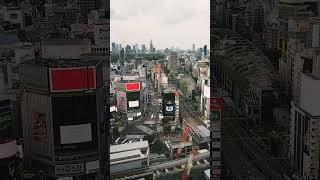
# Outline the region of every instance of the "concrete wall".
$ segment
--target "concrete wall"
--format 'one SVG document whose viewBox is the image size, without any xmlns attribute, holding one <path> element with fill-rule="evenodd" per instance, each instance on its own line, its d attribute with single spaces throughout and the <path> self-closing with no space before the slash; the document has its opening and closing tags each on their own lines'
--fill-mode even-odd
<svg viewBox="0 0 320 180">
<path fill-rule="evenodd" d="M 143 167 L 142 163 L 143 161 L 147 161 L 147 159 L 143 159 L 143 160 L 132 161 L 124 163 L 117 164 L 113 165 L 110 165 L 110 172 L 111 174 L 116 173 L 123 172 L 121 171 L 126 171 L 134 169 L 141 168 Z"/>
</svg>

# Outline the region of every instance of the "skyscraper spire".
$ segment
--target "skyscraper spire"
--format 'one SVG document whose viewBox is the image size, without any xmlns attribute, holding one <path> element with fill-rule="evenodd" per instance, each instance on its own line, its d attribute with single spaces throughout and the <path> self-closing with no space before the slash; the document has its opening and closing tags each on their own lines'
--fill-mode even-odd
<svg viewBox="0 0 320 180">
<path fill-rule="evenodd" d="M 151 39 L 150 42 L 150 52 L 153 52 L 153 44 Z"/>
</svg>

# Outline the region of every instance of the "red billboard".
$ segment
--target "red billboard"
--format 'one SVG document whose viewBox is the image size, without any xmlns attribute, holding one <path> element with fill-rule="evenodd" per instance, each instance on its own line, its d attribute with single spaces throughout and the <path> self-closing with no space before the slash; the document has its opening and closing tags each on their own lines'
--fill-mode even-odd
<svg viewBox="0 0 320 180">
<path fill-rule="evenodd" d="M 95 68 L 92 66 L 93 67 L 67 68 L 54 68 L 50 69 L 50 90 L 53 92 L 57 92 L 76 91 L 87 90 L 96 88 Z"/>
<path fill-rule="evenodd" d="M 211 110 L 221 110 L 222 108 L 221 103 L 222 105 L 223 99 L 221 98 L 212 98 L 210 99 L 211 103 L 210 104 Z"/>
<path fill-rule="evenodd" d="M 125 84 L 126 90 L 126 92 L 133 91 L 139 91 L 140 89 L 140 83 L 138 82 L 136 83 L 127 83 Z"/>
</svg>

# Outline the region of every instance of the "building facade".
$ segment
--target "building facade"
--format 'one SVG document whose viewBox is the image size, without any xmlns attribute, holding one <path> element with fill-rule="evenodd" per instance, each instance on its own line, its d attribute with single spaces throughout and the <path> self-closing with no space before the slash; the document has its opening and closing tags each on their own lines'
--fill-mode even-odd
<svg viewBox="0 0 320 180">
<path fill-rule="evenodd" d="M 22 106 L 23 132 L 25 160 L 28 162 L 28 166 L 45 172 L 47 177 L 56 178 L 66 178 L 105 179 L 106 173 L 106 126 L 104 118 L 104 105 L 102 65 L 101 61 L 88 61 L 76 59 L 56 60 L 42 59 L 41 61 L 35 60 L 30 60 L 23 65 L 24 81 L 24 91 Z"/>
</svg>

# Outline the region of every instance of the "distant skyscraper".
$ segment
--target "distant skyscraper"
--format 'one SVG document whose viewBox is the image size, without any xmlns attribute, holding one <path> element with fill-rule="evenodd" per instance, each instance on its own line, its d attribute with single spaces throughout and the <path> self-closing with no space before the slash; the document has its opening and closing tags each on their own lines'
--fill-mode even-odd
<svg viewBox="0 0 320 180">
<path fill-rule="evenodd" d="M 112 44 L 112 51 L 116 51 L 116 45 L 113 41 Z"/>
<path fill-rule="evenodd" d="M 115 44 L 115 50 L 118 51 L 119 51 L 119 44 Z"/>
<path fill-rule="evenodd" d="M 193 44 L 192 46 L 192 50 L 194 53 L 195 49 L 195 44 Z"/>
<path fill-rule="evenodd" d="M 150 52 L 153 52 L 153 44 L 151 39 L 150 44 Z"/>
<path fill-rule="evenodd" d="M 144 53 L 146 51 L 146 47 L 145 44 L 142 44 L 141 51 Z"/>
<path fill-rule="evenodd" d="M 204 57 L 208 56 L 207 55 L 207 45 L 204 45 Z"/>
<path fill-rule="evenodd" d="M 131 53 L 131 46 L 129 45 L 127 45 L 125 49 L 125 53 Z"/>
</svg>

